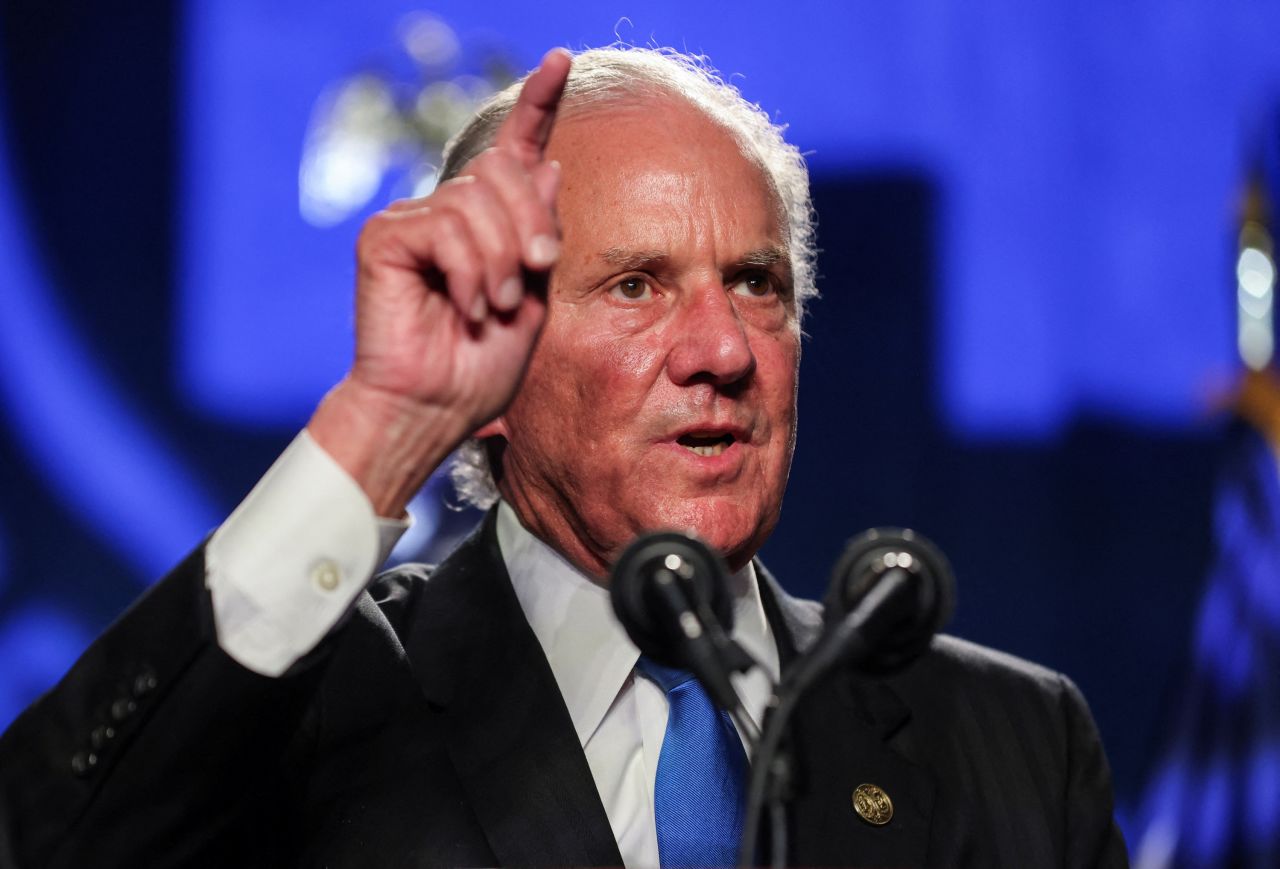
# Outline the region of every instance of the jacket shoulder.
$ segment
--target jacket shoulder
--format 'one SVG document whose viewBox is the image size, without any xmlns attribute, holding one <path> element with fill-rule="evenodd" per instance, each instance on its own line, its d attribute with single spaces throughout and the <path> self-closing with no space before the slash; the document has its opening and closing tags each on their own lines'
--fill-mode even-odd
<svg viewBox="0 0 1280 869">
<path fill-rule="evenodd" d="M 921 660 L 924 668 L 935 668 L 953 677 L 997 682 L 1015 689 L 1056 691 L 1069 681 L 1065 674 L 1017 656 L 950 635 L 940 634 L 934 638 L 927 653 Z"/>
<path fill-rule="evenodd" d="M 1070 728 L 1086 719 L 1092 727 L 1084 698 L 1073 682 L 1064 674 L 1016 656 L 949 635 L 938 635 L 922 657 L 891 681 L 917 711 L 924 710 L 945 720 L 957 715 L 965 719 L 998 717 L 1035 725 L 1036 732 L 1055 734 L 1064 741 Z"/>
<path fill-rule="evenodd" d="M 1012 852 L 992 865 L 1041 865 L 1043 854 L 1055 854 L 1054 862 L 1073 867 L 1117 867 L 1127 865 L 1123 841 L 1114 822 L 1110 773 L 1101 739 L 1085 699 L 1074 683 L 1064 674 L 1006 653 L 946 635 L 936 637 L 928 650 L 911 668 L 887 681 L 912 710 L 911 723 L 900 735 L 900 747 L 918 762 L 936 771 L 941 809 L 935 819 L 943 827 L 964 825 L 949 813 L 957 806 L 983 804 L 997 826 L 1037 831 L 1049 845 L 1036 859 L 1013 858 Z M 1036 810 L 1026 815 L 1004 803 L 1012 796 Z"/>
</svg>

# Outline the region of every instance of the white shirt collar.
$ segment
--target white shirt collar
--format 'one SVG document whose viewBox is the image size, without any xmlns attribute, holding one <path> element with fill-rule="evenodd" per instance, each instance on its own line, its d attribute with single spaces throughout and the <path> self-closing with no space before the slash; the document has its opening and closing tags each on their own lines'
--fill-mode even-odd
<svg viewBox="0 0 1280 869">
<path fill-rule="evenodd" d="M 506 501 L 498 503 L 497 539 L 518 600 L 546 656 L 569 711 L 581 744 L 585 747 L 631 675 L 640 653 L 615 617 L 607 588 L 592 581 L 552 548 L 524 528 Z M 764 708 L 779 673 L 777 650 L 763 610 L 754 569 L 750 563 L 731 577 L 730 586 L 734 598 L 735 624 L 732 635 L 763 667 L 734 680 L 748 713 L 759 728 Z"/>
</svg>

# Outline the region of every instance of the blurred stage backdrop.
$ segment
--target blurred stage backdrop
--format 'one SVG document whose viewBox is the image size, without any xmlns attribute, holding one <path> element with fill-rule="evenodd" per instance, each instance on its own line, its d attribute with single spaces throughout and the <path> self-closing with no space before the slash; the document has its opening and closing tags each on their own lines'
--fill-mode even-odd
<svg viewBox="0 0 1280 869">
<path fill-rule="evenodd" d="M 550 45 L 659 44 L 700 52 L 784 124 L 810 161 L 820 222 L 822 300 L 813 305 L 803 362 L 800 439 L 782 523 L 763 556 L 793 592 L 818 597 L 846 538 L 868 525 L 912 525 L 935 539 L 951 557 L 961 588 L 953 632 L 1062 669 L 1084 688 L 1107 742 L 1129 845 L 1145 866 L 1280 862 L 1280 501 L 1273 449 L 1280 416 L 1270 366 L 1273 271 L 1269 229 L 1280 139 L 1280 8 L 1271 3 L 1149 0 L 1123 4 L 942 3 L 538 2 L 219 0 L 170 4 L 8 0 L 0 8 L 0 725 L 56 680 L 93 636 L 225 516 L 290 439 L 350 358 L 352 243 L 362 218 L 390 198 L 431 187 L 434 151 L 474 100 L 533 64 Z M 477 519 L 445 508 L 449 486 L 436 480 L 414 506 L 418 523 L 397 558 L 432 558 Z"/>
</svg>

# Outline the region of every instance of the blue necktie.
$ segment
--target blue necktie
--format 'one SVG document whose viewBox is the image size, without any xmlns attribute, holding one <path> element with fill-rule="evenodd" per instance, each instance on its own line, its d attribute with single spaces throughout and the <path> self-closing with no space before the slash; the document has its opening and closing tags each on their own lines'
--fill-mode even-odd
<svg viewBox="0 0 1280 869">
<path fill-rule="evenodd" d="M 642 655 L 636 669 L 663 689 L 669 701 L 669 716 L 657 768 L 654 800 L 660 861 L 663 869 L 682 867 L 720 867 L 736 865 L 738 847 L 745 815 L 744 795 L 747 761 L 740 738 L 727 713 L 716 708 L 697 679 L 690 673 L 658 665 Z"/>
</svg>

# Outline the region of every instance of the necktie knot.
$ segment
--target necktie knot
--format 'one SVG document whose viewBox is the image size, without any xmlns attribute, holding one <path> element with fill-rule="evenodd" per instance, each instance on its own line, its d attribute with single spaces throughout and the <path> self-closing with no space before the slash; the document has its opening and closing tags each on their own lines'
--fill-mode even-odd
<svg viewBox="0 0 1280 869">
<path fill-rule="evenodd" d="M 657 663 L 647 656 L 643 655 L 637 660 L 636 669 L 660 687 L 663 691 L 669 695 L 676 689 L 694 680 L 694 675 L 688 671 L 670 667 Z"/>
</svg>

